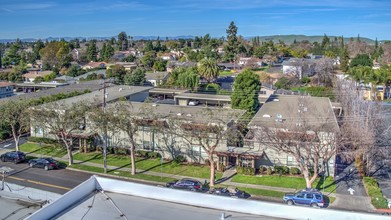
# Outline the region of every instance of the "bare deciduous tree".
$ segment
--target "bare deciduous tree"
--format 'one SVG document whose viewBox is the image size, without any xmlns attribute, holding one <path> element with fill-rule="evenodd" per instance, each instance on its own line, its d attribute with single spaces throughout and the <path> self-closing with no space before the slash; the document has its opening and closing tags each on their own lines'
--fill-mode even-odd
<svg viewBox="0 0 391 220">
<path fill-rule="evenodd" d="M 332 82 L 332 76 L 333 78 L 332 72 L 334 68 L 333 63 L 333 61 L 329 58 L 325 57 L 327 58 L 322 58 L 317 60 L 315 67 L 315 71 L 317 74 L 318 82 L 318 86 L 321 82 L 323 85 L 330 86 L 331 86 Z"/>
<path fill-rule="evenodd" d="M 55 102 L 47 104 L 36 107 L 30 108 L 30 112 L 31 120 L 32 127 L 41 128 L 48 134 L 51 135 L 64 144 L 67 150 L 69 165 L 73 165 L 73 156 L 72 154 L 74 138 L 78 136 L 83 130 L 85 126 L 85 115 L 88 109 L 89 110 L 91 105 L 85 102 L 79 102 L 71 104 L 60 102 Z"/>
<path fill-rule="evenodd" d="M 391 122 L 388 118 L 387 107 L 380 102 L 373 102 L 365 101 L 361 95 L 355 83 L 349 80 L 341 80 L 337 82 L 336 90 L 337 100 L 341 103 L 343 110 L 343 116 L 340 121 L 342 133 L 340 139 L 341 142 L 339 151 L 344 159 L 351 161 L 355 159 L 361 162 L 358 165 L 362 166 L 361 170 L 364 175 L 372 175 L 371 171 L 376 170 L 377 162 L 387 158 L 390 159 L 391 156 L 387 150 L 391 144 Z"/>
<path fill-rule="evenodd" d="M 303 97 L 298 97 L 298 102 L 289 104 L 286 107 L 291 114 L 277 118 L 275 122 L 265 123 L 253 131 L 256 141 L 263 145 L 264 149 L 271 149 L 278 153 L 283 153 L 292 156 L 304 176 L 307 188 L 312 188 L 313 183 L 321 172 L 327 171 L 329 160 L 336 155 L 337 143 L 337 137 L 339 130 L 334 115 L 330 110 L 331 108 L 327 108 L 323 105 L 317 106 L 318 105 L 311 101 L 311 97 Z"/>
<path fill-rule="evenodd" d="M 19 152 L 19 141 L 21 136 L 24 132 L 28 131 L 29 121 L 29 116 L 27 111 L 29 106 L 30 106 L 28 102 L 23 100 L 9 100 L 2 103 L 1 102 L 0 109 L 0 121 L 11 128 L 12 136 L 14 140 L 17 152 L 18 150 Z"/>
</svg>

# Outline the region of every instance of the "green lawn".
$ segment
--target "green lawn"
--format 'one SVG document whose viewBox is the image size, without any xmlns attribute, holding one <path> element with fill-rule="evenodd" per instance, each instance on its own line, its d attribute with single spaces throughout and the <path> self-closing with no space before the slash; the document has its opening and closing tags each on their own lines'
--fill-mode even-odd
<svg viewBox="0 0 391 220">
<path fill-rule="evenodd" d="M 170 162 L 164 162 L 161 167 L 160 159 L 150 159 L 136 158 L 136 168 L 142 170 L 167 173 L 179 175 L 193 177 L 209 179 L 210 174 L 210 170 L 208 166 L 185 165 L 176 165 Z M 107 164 L 113 166 L 130 168 L 130 160 L 129 156 L 121 155 L 116 155 L 109 154 L 107 157 Z M 74 160 L 86 161 L 95 163 L 99 164 L 103 164 L 103 154 L 99 152 L 94 152 L 90 153 L 79 153 L 74 155 Z M 222 174 L 220 171 L 216 175 L 217 179 L 221 178 Z"/>
<path fill-rule="evenodd" d="M 219 76 L 230 76 L 234 75 L 234 73 L 230 71 L 220 71 L 219 74 Z"/>
<path fill-rule="evenodd" d="M 378 209 L 386 209 L 387 207 L 387 201 L 384 197 L 380 189 L 376 180 L 372 177 L 364 177 L 363 179 L 364 185 L 368 193 L 368 194 L 371 198 L 371 202 L 374 207 Z"/>
<path fill-rule="evenodd" d="M 119 171 L 108 171 L 108 175 L 109 174 L 117 176 L 126 177 L 134 179 L 146 180 L 151 181 L 160 182 L 164 183 L 169 182 L 174 180 L 173 178 L 165 177 L 161 177 L 152 175 L 144 174 L 137 174 L 133 176 L 129 173 L 131 172 Z M 71 168 L 88 171 L 100 173 L 102 173 L 104 172 L 103 168 L 91 166 L 80 164 L 75 164 L 69 167 L 71 167 Z"/>
<path fill-rule="evenodd" d="M 61 157 L 67 154 L 66 148 L 56 147 L 52 145 L 42 144 L 42 155 L 45 155 L 55 157 Z M 27 153 L 31 153 L 40 154 L 41 152 L 41 148 L 39 144 L 40 143 L 29 142 L 27 142 L 20 146 L 20 150 Z"/>
<path fill-rule="evenodd" d="M 250 184 L 262 185 L 278 187 L 287 188 L 291 188 L 297 190 L 306 188 L 305 179 L 301 177 L 279 176 L 253 176 L 239 175 L 235 175 L 232 179 L 233 182 L 245 183 Z M 324 185 L 326 187 L 324 188 L 326 192 L 332 192 L 336 190 L 336 186 L 332 178 L 326 178 Z M 316 189 L 323 190 L 323 179 L 317 179 L 313 185 Z"/>
</svg>

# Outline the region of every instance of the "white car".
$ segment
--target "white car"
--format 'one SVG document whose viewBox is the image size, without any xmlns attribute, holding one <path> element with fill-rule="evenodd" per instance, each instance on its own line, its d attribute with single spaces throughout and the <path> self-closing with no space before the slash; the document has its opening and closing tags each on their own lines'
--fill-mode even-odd
<svg viewBox="0 0 391 220">
<path fill-rule="evenodd" d="M 195 106 L 199 104 L 199 101 L 195 100 L 190 100 L 192 101 L 189 101 L 188 105 L 191 106 Z"/>
</svg>

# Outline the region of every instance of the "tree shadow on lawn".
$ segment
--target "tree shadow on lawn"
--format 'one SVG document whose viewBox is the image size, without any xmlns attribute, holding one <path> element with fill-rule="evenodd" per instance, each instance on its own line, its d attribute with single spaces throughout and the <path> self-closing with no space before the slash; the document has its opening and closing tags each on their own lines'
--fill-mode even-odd
<svg viewBox="0 0 391 220">
<path fill-rule="evenodd" d="M 75 164 L 82 164 L 90 161 L 93 160 L 97 159 L 102 156 L 102 154 L 98 154 L 86 160 L 83 160 L 79 162 L 75 162 Z"/>
<path fill-rule="evenodd" d="M 140 172 L 137 173 L 144 173 L 154 169 L 161 166 L 166 165 L 171 163 L 173 161 L 167 161 L 169 162 L 165 162 L 161 164 L 158 164 L 147 169 Z M 137 169 L 137 166 L 136 167 Z"/>
</svg>

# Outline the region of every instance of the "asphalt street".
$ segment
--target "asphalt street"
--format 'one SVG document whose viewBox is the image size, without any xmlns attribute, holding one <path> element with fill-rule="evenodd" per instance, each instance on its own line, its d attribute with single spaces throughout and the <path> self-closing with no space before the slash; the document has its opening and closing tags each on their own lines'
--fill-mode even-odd
<svg viewBox="0 0 391 220">
<path fill-rule="evenodd" d="M 5 141 L 0 143 L 0 149 L 5 149 L 9 150 L 11 149 L 15 149 L 15 144 L 14 139 L 10 138 L 12 139 L 9 139 Z M 27 135 L 20 137 L 19 144 L 19 146 L 25 143 L 26 141 L 27 143 Z"/>
<path fill-rule="evenodd" d="M 6 175 L 5 182 L 12 183 L 28 187 L 35 188 L 56 193 L 63 194 L 70 190 L 89 178 L 92 174 L 64 169 L 52 170 L 46 171 L 41 168 L 30 168 L 27 163 L 16 164 L 9 162 L 0 162 L 0 167 L 8 167 L 12 169 L 8 175 Z"/>
</svg>

